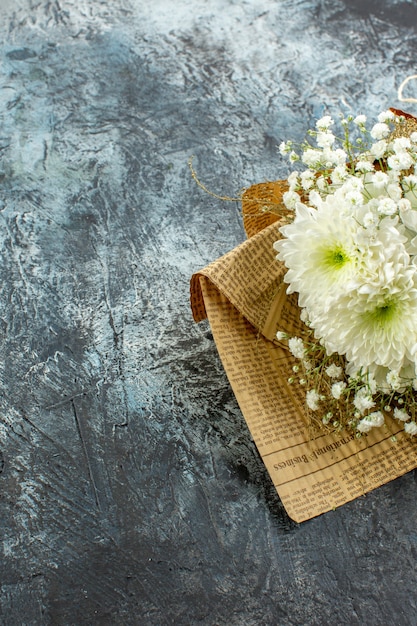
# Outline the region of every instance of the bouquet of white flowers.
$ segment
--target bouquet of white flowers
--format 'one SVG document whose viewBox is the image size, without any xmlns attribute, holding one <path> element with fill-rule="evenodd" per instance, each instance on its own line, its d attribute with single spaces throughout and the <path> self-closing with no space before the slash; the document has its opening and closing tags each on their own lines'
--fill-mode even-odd
<svg viewBox="0 0 417 626">
<path fill-rule="evenodd" d="M 280 144 L 280 152 L 299 168 L 288 177 L 289 188 L 282 198 L 290 214 L 280 231 L 282 237 L 273 245 L 287 270 L 284 280 L 289 284 L 287 293 L 297 292 L 306 329 L 302 336 L 292 337 L 279 330 L 277 340 L 287 343 L 291 353 L 300 361 L 295 366 L 291 383 L 305 385 L 307 410 L 314 422 L 331 429 L 349 428 L 359 436 L 384 424 L 387 413 L 404 424 L 405 431 L 411 435 L 417 434 L 417 119 L 394 109 L 379 114 L 377 123 L 368 129 L 365 115 L 340 120 L 342 131 L 339 139 L 333 132 L 334 123 L 330 116 L 323 117 L 309 133 L 310 140 L 297 149 L 291 141 Z"/>
</svg>

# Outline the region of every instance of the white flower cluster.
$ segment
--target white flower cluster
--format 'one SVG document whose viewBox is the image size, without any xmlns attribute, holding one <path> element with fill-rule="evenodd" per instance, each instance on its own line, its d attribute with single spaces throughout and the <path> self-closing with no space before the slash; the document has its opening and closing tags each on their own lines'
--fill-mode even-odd
<svg viewBox="0 0 417 626">
<path fill-rule="evenodd" d="M 327 356 L 337 354 L 345 359 L 344 379 L 340 366 L 328 367 L 327 374 L 331 398 L 338 401 L 349 393 L 354 412 L 356 430 L 364 432 L 384 424 L 384 413 L 375 409 L 375 394 L 398 394 L 417 390 L 417 131 L 417 125 L 406 124 L 404 118 L 389 110 L 379 114 L 377 123 L 368 131 L 364 115 L 342 120 L 343 137 L 339 140 L 332 130 L 334 123 L 329 116 L 323 117 L 309 134 L 313 141 L 302 146 L 301 154 L 297 153 L 292 142 L 281 143 L 280 152 L 305 168 L 292 172 L 288 179 L 289 188 L 283 198 L 286 208 L 293 211 L 293 220 L 279 229 L 283 237 L 273 245 L 287 268 L 285 280 L 289 285 L 287 293 L 297 292 L 303 317 Z M 394 417 L 405 424 L 406 433 L 417 434 L 417 427 L 414 416 L 397 407 Z M 307 390 L 307 404 L 312 411 L 319 410 L 322 393 L 314 387 Z M 308 359 L 306 349 L 293 337 L 291 350 L 297 358 Z"/>
</svg>

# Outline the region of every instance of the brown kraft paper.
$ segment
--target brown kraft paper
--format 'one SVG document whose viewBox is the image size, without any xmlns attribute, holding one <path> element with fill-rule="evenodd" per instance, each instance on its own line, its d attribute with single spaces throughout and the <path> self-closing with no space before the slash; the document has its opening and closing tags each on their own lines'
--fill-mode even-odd
<svg viewBox="0 0 417 626">
<path fill-rule="evenodd" d="M 385 427 L 375 429 L 359 439 L 349 432 L 321 433 L 311 429 L 305 409 L 305 392 L 301 386 L 288 384 L 295 361 L 290 353 L 275 341 L 276 330 L 283 330 L 294 336 L 302 326 L 295 294 L 288 296 L 283 278 L 286 268 L 276 260 L 273 243 L 280 237 L 278 215 L 285 183 L 280 181 L 252 186 L 243 196 L 244 223 L 250 238 L 236 248 L 194 275 L 191 280 L 191 304 L 195 322 L 208 318 L 221 360 L 251 434 L 280 497 L 290 517 L 298 523 L 338 507 L 417 467 L 417 440 L 405 434 L 401 425 L 387 417 Z"/>
</svg>

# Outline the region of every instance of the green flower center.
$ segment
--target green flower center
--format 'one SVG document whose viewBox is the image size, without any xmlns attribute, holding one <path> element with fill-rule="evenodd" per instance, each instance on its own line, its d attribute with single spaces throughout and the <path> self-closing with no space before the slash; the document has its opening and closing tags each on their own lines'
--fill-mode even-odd
<svg viewBox="0 0 417 626">
<path fill-rule="evenodd" d="M 339 270 L 351 260 L 349 255 L 346 252 L 341 245 L 337 245 L 336 247 L 329 249 L 324 250 L 324 263 L 327 268 L 333 270 Z"/>
<path fill-rule="evenodd" d="M 386 302 L 385 303 L 366 313 L 366 321 L 377 327 L 381 328 L 386 328 L 392 323 L 396 316 L 399 308 L 398 304 L 395 300 L 391 300 Z"/>
</svg>

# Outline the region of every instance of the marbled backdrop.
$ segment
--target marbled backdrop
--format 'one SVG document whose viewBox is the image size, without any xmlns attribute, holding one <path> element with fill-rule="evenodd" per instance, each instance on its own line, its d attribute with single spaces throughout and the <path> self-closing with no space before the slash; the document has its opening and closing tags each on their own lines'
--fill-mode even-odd
<svg viewBox="0 0 417 626">
<path fill-rule="evenodd" d="M 1 482 L 1 623 L 6 626 L 89 625 L 320 626 L 337 623 L 351 626 L 416 625 L 417 474 L 413 472 L 340 509 L 298 526 L 288 519 L 254 447 L 224 373 L 207 324 L 193 325 L 188 302 L 189 275 L 241 242 L 244 236 L 238 203 L 220 201 L 204 193 L 193 181 L 187 163 L 192 154 L 199 178 L 215 193 L 232 196 L 251 183 L 287 176 L 287 169 L 276 149 L 282 139 L 301 139 L 321 114 L 367 113 L 370 118 L 397 101 L 397 89 L 403 79 L 416 72 L 417 10 L 415 1 L 383 0 L 2 0 L 0 8 L 1 57 L 0 84 L 1 407 L 0 412 Z"/>
</svg>

